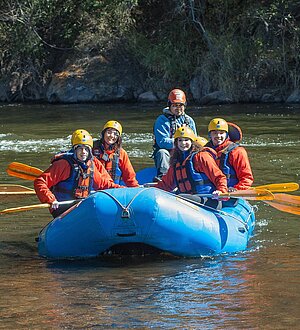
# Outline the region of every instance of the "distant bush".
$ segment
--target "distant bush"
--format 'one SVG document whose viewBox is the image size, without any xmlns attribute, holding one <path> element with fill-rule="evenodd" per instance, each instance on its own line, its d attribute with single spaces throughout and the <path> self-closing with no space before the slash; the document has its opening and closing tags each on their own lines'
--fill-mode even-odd
<svg viewBox="0 0 300 330">
<path fill-rule="evenodd" d="M 154 89 L 158 86 L 187 85 L 193 76 L 198 75 L 206 85 L 206 92 L 221 89 L 237 100 L 244 90 L 267 87 L 280 89 L 282 92 L 300 87 L 300 64 L 299 17 L 300 3 L 290 0 L 242 0 L 196 0 L 192 1 L 184 0 L 87 0 L 83 1 L 75 0 L 4 0 L 0 10 L 0 52 L 1 77 L 13 79 L 17 89 L 21 90 L 25 83 L 46 84 L 52 73 L 60 70 L 67 61 L 84 56 L 101 55 L 110 60 L 117 60 L 122 63 L 123 58 L 144 75 L 143 83 L 145 87 Z"/>
</svg>

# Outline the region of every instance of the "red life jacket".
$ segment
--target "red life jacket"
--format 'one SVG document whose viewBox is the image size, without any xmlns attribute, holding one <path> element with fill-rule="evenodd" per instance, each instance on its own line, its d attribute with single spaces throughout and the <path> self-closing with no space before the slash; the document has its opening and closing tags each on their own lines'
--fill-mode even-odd
<svg viewBox="0 0 300 330">
<path fill-rule="evenodd" d="M 121 151 L 117 150 L 113 153 L 109 154 L 107 154 L 102 143 L 98 140 L 94 141 L 93 154 L 95 157 L 99 159 L 104 166 L 106 170 L 109 174 L 115 183 L 120 184 L 121 179 L 122 175 L 122 172 L 119 166 L 120 152 Z"/>
<path fill-rule="evenodd" d="M 182 163 L 176 162 L 174 170 L 176 183 L 178 188 L 178 193 L 203 194 L 208 194 L 217 189 L 213 184 L 208 178 L 205 173 L 201 172 L 197 172 L 194 168 L 193 159 L 197 153 L 193 152 L 187 157 L 185 159 Z M 212 154 L 215 159 L 216 157 L 216 152 L 210 148 L 205 147 L 199 152 L 208 152 Z"/>
<path fill-rule="evenodd" d="M 66 180 L 60 182 L 51 189 L 58 201 L 61 201 L 73 199 L 78 199 L 87 197 L 90 193 L 92 189 L 93 185 L 94 164 L 93 160 L 88 160 L 86 164 L 86 168 L 84 168 L 73 158 L 73 154 L 66 153 L 55 155 L 51 162 L 61 159 L 67 160 L 71 168 L 70 175 Z"/>
</svg>

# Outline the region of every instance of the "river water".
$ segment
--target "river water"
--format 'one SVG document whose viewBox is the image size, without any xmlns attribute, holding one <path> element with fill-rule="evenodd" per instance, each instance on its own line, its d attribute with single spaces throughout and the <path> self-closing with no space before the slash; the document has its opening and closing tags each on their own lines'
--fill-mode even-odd
<svg viewBox="0 0 300 330">
<path fill-rule="evenodd" d="M 120 329 L 125 328 L 149 329 L 300 329 L 300 217 L 279 211 L 261 202 L 250 202 L 258 206 L 256 230 L 247 250 L 243 252 L 206 259 L 182 259 L 138 258 L 114 260 L 49 261 L 38 256 L 35 240 L 41 228 L 52 219 L 46 209 L 0 216 L 0 329 Z M 9 104 L 0 106 L 0 148 L 1 152 L 0 167 L 1 183 L 13 183 L 32 187 L 32 182 L 10 177 L 4 171 L 10 162 L 17 161 L 44 169 L 48 167 L 51 155 L 68 147 L 71 133 L 78 128 L 85 128 L 96 138 L 106 120 L 115 119 L 122 123 L 124 145 L 136 170 L 153 165 L 151 157 L 152 125 L 164 106 L 126 105 L 122 104 L 106 105 L 33 105 Z M 299 164 L 300 142 L 299 126 L 300 120 L 300 106 L 272 105 L 230 105 L 210 107 L 189 107 L 187 112 L 194 117 L 200 134 L 205 135 L 209 120 L 217 116 L 237 124 L 242 128 L 244 136 L 243 145 L 247 148 L 255 177 L 255 185 L 284 182 L 299 182 L 300 170 Z M 36 197 L 1 197 L 1 209 L 37 203 Z"/>
</svg>

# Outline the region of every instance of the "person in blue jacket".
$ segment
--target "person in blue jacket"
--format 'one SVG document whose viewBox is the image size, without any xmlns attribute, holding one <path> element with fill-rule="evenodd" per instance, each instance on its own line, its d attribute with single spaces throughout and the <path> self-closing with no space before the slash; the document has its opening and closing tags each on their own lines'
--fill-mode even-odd
<svg viewBox="0 0 300 330">
<path fill-rule="evenodd" d="M 185 93 L 179 89 L 174 89 L 169 93 L 168 100 L 168 107 L 163 109 L 163 113 L 156 120 L 154 126 L 154 141 L 153 150 L 154 148 L 153 156 L 157 173 L 153 181 L 160 181 L 162 176 L 169 170 L 170 153 L 174 147 L 174 134 L 179 127 L 186 126 L 191 128 L 197 136 L 196 126 L 192 117 L 188 116 L 185 112 L 187 102 Z"/>
</svg>

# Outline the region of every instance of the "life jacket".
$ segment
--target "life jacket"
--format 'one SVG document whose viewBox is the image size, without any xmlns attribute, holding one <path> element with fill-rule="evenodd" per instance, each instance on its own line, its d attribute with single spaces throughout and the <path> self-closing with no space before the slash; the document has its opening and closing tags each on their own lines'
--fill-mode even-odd
<svg viewBox="0 0 300 330">
<path fill-rule="evenodd" d="M 163 111 L 163 115 L 169 120 L 170 124 L 170 138 L 173 138 L 175 133 L 177 129 L 183 125 L 190 127 L 191 127 L 191 124 L 189 118 L 184 114 L 179 117 L 184 116 L 184 122 L 181 124 L 179 124 L 176 120 L 176 116 L 169 111 L 169 108 L 165 108 Z M 156 142 L 155 135 L 154 133 L 153 136 L 154 142 L 153 146 L 154 150 L 159 150 L 160 148 Z"/>
<path fill-rule="evenodd" d="M 228 187 L 232 187 L 238 183 L 239 181 L 236 174 L 235 170 L 229 162 L 229 155 L 231 151 L 240 146 L 239 145 L 239 144 L 232 142 L 230 142 L 224 149 L 219 151 L 218 153 L 218 157 L 219 167 L 227 178 L 227 185 Z"/>
<path fill-rule="evenodd" d="M 201 194 L 209 194 L 216 190 L 216 188 L 213 184 L 208 178 L 205 173 L 195 171 L 193 161 L 193 159 L 197 152 L 193 152 L 182 162 L 177 162 L 174 167 L 175 178 L 178 189 L 178 193 Z M 211 153 L 214 158 L 216 158 L 216 152 L 210 148 L 205 148 L 199 152 L 207 152 Z"/>
<path fill-rule="evenodd" d="M 119 158 L 120 160 L 119 150 L 110 155 L 108 155 L 105 151 L 103 144 L 98 140 L 94 142 L 93 152 L 94 156 L 98 158 L 104 166 L 106 170 L 116 184 L 120 184 L 121 179 L 122 175 L 122 172 L 119 166 Z"/>
<path fill-rule="evenodd" d="M 54 157 L 51 162 L 54 162 L 58 160 L 63 159 L 67 160 L 71 168 L 70 175 L 66 180 L 60 182 L 56 185 L 51 188 L 51 190 L 56 197 L 58 201 L 62 201 L 67 200 L 84 198 L 88 196 L 92 190 L 93 184 L 94 167 L 94 163 L 92 159 L 87 161 L 85 170 L 74 158 L 74 153 L 62 153 L 55 156 Z"/>
</svg>

